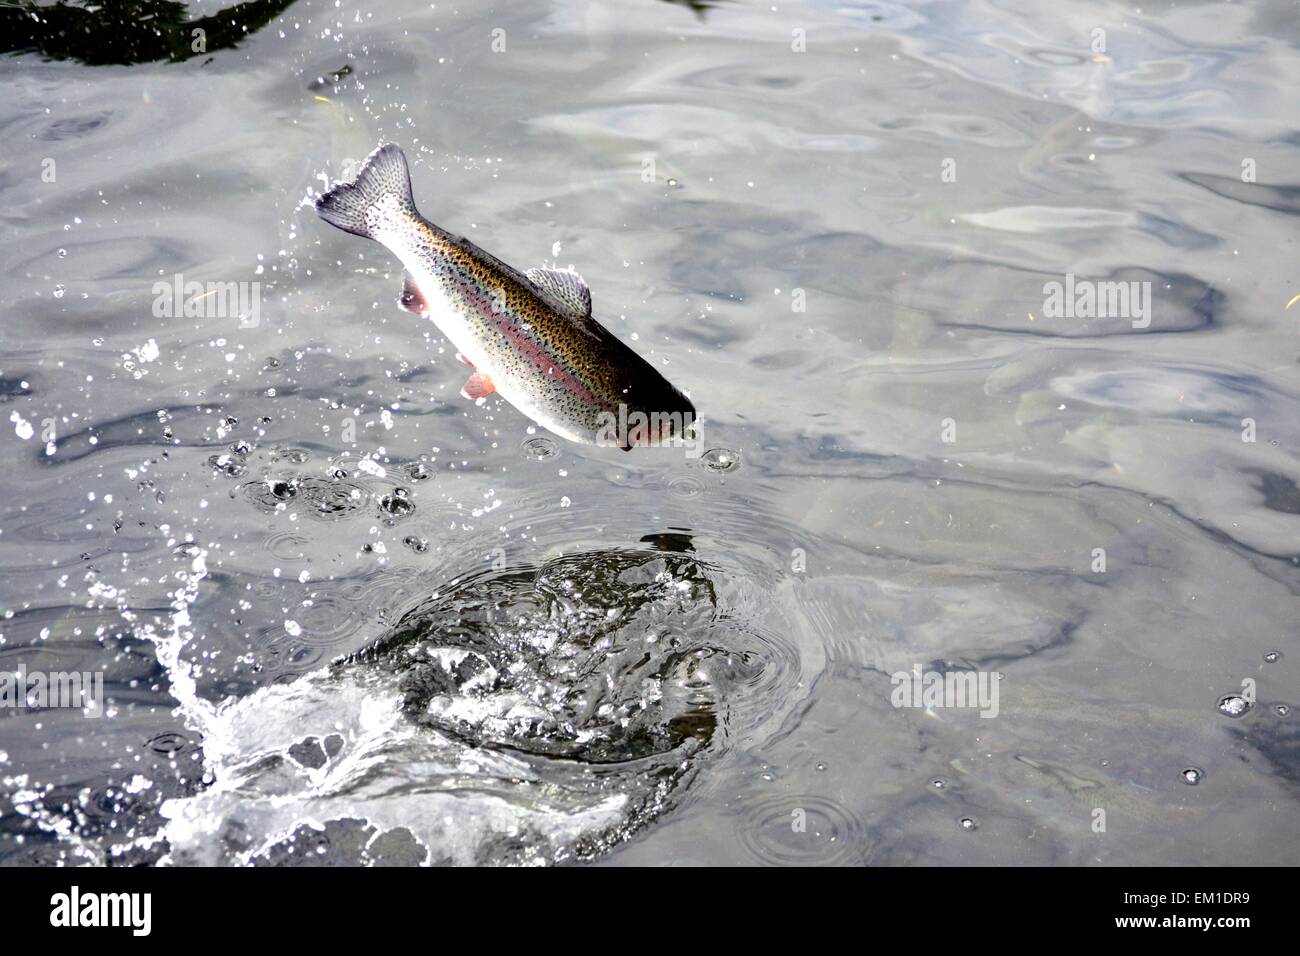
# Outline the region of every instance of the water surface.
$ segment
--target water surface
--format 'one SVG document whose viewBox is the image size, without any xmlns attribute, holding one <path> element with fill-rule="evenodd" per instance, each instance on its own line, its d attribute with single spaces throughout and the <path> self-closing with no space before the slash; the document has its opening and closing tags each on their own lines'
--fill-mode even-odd
<svg viewBox="0 0 1300 956">
<path fill-rule="evenodd" d="M 1139 11 L 1103 3 L 668 3 L 640 0 L 488 4 L 299 2 L 242 4 L 237 32 L 218 3 L 156 5 L 158 32 L 66 5 L 10 43 L 4 58 L 0 372 L 4 499 L 0 504 L 0 666 L 104 672 L 109 700 L 102 720 L 65 710 L 13 709 L 0 718 L 0 859 L 7 863 L 400 863 L 1293 864 L 1300 862 L 1295 613 L 1300 586 L 1297 333 L 1297 20 L 1289 3 L 1193 4 Z M 466 372 L 435 329 L 396 308 L 400 270 L 386 251 L 317 221 L 308 198 L 390 139 L 407 150 L 421 212 L 520 267 L 574 264 L 593 289 L 596 316 L 688 391 L 728 469 L 673 449 L 591 449 L 548 437 L 496 398 L 479 408 L 457 397 Z M 891 675 L 912 670 L 998 674 L 999 711 L 894 708 Z M 1043 287 L 1067 279 L 1150 283 L 1149 325 L 1121 316 L 1051 316 Z M 158 313 L 155 282 L 259 282 L 258 315 Z M 1252 706 L 1232 718 L 1218 704 L 1253 680 Z"/>
</svg>

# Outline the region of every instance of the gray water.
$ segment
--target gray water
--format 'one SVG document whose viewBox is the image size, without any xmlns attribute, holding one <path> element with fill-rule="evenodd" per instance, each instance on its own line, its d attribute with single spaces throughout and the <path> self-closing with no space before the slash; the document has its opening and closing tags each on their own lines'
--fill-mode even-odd
<svg viewBox="0 0 1300 956">
<path fill-rule="evenodd" d="M 1296 216 L 1300 211 L 1299 25 L 1288 2 L 1188 3 L 1143 10 L 1106 3 L 671 3 L 643 1 L 476 4 L 250 3 L 247 36 L 213 3 L 152 9 L 158 35 L 98 13 L 32 30 L 0 60 L 0 423 L 0 666 L 104 674 L 104 712 L 15 706 L 0 714 L 0 861 L 21 863 L 392 863 L 1297 864 L 1300 860 L 1297 604 L 1300 550 Z M 592 287 L 597 317 L 692 395 L 710 453 L 578 446 L 547 435 L 495 397 L 479 408 L 457 396 L 466 372 L 435 328 L 396 308 L 400 269 L 386 250 L 320 223 L 307 200 L 385 140 L 407 150 L 421 212 L 519 267 L 572 264 Z M 997 706 L 894 707 L 901 674 L 974 674 Z M 184 315 L 153 289 L 182 281 L 256 283 L 257 306 Z M 1125 306 L 1053 310 L 1049 284 L 1132 290 Z"/>
</svg>

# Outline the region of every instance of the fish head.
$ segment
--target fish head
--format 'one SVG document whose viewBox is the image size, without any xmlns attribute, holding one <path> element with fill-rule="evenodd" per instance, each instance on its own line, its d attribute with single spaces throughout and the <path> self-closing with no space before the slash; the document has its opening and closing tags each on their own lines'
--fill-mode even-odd
<svg viewBox="0 0 1300 956">
<path fill-rule="evenodd" d="M 699 440 L 697 412 L 691 400 L 662 377 L 648 385 L 629 390 L 628 400 L 620 405 L 619 414 L 625 424 L 621 431 L 622 446 L 626 451 L 636 446 L 681 445 L 690 448 Z"/>
</svg>

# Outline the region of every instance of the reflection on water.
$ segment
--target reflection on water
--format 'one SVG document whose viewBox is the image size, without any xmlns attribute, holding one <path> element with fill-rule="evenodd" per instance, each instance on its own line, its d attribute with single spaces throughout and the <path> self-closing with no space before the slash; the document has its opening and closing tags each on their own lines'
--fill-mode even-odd
<svg viewBox="0 0 1300 956">
<path fill-rule="evenodd" d="M 664 2 L 681 5 L 693 11 L 702 22 L 708 11 L 720 4 L 714 0 L 662 0 Z"/>
<path fill-rule="evenodd" d="M 69 3 L 39 4 L 25 0 L 0 6 L 0 54 L 34 52 L 53 59 L 72 59 L 88 65 L 133 64 L 160 61 L 178 62 L 232 47 L 285 12 L 294 0 L 256 0 L 232 5 L 209 16 L 192 16 L 188 4 L 174 0 L 112 0 L 106 3 Z"/>
<path fill-rule="evenodd" d="M 334 863 L 1296 864 L 1297 848 L 1278 828 L 1300 799 L 1297 651 L 1285 622 L 1300 586 L 1295 265 L 1285 254 L 1300 210 L 1296 126 L 1285 80 L 1299 69 L 1294 20 L 1283 4 L 1192 5 L 1118 16 L 1107 3 L 689 4 L 555 0 L 490 9 L 344 3 L 77 7 L 7 8 L 0 113 L 9 149 L 0 184 L 12 240 L 0 245 L 0 422 L 5 425 L 0 541 L 0 667 L 103 672 L 105 719 L 17 705 L 0 717 L 0 862 Z M 519 267 L 573 263 L 591 286 L 601 322 L 692 389 L 708 452 L 694 460 L 666 448 L 607 453 L 541 435 L 506 404 L 461 402 L 462 369 L 434 329 L 396 308 L 396 262 L 324 229 L 304 199 L 386 139 L 404 144 L 430 215 Z M 894 707 L 896 675 L 1000 672 L 998 716 L 958 707 Z M 153 283 L 259 283 L 259 321 L 222 313 L 157 315 Z M 1149 289 L 1149 315 L 1048 308 L 1048 288 Z M 203 57 L 186 37 L 208 30 Z"/>
</svg>

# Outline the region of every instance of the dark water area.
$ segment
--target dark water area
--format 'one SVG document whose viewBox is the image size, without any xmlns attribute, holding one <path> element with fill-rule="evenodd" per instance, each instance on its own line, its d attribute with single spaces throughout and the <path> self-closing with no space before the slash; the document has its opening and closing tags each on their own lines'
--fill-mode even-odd
<svg viewBox="0 0 1300 956">
<path fill-rule="evenodd" d="M 1300 656 L 1294 619 L 1300 593 L 1300 276 L 1295 249 L 1300 198 L 1300 25 L 1293 3 L 1191 3 L 1140 10 L 1100 2 L 694 3 L 630 0 L 487 4 L 312 2 L 150 3 L 0 5 L 0 672 L 99 674 L 103 696 L 84 708 L 0 699 L 0 864 L 690 864 L 1300 864 Z M 387 250 L 321 223 L 311 199 L 389 140 L 406 151 L 421 212 L 519 268 L 574 265 L 592 289 L 596 318 L 687 392 L 702 417 L 702 447 L 606 448 L 565 442 L 494 396 L 481 405 L 459 397 L 466 371 L 434 325 L 397 308 L 402 268 Z M 901 693 L 967 680 L 979 701 Z"/>
</svg>

